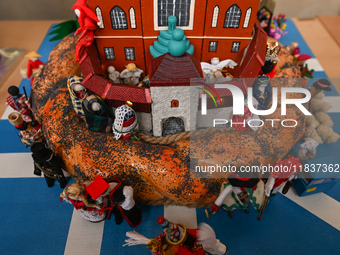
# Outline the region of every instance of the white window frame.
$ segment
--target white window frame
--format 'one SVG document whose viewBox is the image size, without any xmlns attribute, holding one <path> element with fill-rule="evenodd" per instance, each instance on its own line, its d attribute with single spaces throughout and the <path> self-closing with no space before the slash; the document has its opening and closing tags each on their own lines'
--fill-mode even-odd
<svg viewBox="0 0 340 255">
<path fill-rule="evenodd" d="M 104 47 L 104 50 L 105 60 L 109 61 L 113 61 L 116 60 L 115 52 L 113 47 Z M 111 50 L 112 48 L 113 59 L 108 59 L 107 56 L 106 50 Z"/>
<path fill-rule="evenodd" d="M 209 41 L 209 47 L 208 52 L 217 52 L 218 42 L 219 41 Z M 210 44 L 213 43 L 214 43 L 214 47 L 216 48 L 215 51 L 210 51 Z"/>
<path fill-rule="evenodd" d="M 249 7 L 246 12 L 245 18 L 244 21 L 243 28 L 248 28 L 250 19 L 251 17 L 252 9 L 253 8 Z"/>
<path fill-rule="evenodd" d="M 231 53 L 239 53 L 241 42 L 237 41 L 234 41 L 232 45 Z M 237 45 L 237 51 L 233 51 L 233 50 L 236 45 Z"/>
<path fill-rule="evenodd" d="M 180 28 L 184 30 L 193 30 L 194 17 L 195 1 L 196 0 L 191 0 L 190 9 L 189 7 L 190 12 L 190 16 L 189 25 L 187 26 L 176 26 L 176 28 Z M 153 1 L 154 5 L 154 30 L 157 31 L 163 30 L 167 30 L 169 28 L 166 26 L 161 26 L 163 27 L 158 26 L 158 0 L 155 0 Z M 176 0 L 172 0 L 174 1 Z"/>
<path fill-rule="evenodd" d="M 125 57 L 126 61 L 134 61 L 136 60 L 136 56 L 135 49 L 134 47 L 125 47 L 124 50 Z M 126 56 L 129 56 L 129 54 L 132 54 L 134 58 L 132 59 L 130 59 Z M 132 53 L 129 52 L 129 49 L 131 49 Z"/>
<path fill-rule="evenodd" d="M 239 28 L 241 22 L 242 12 L 241 8 L 236 4 L 232 4 L 234 5 L 231 5 L 228 9 L 225 14 L 223 28 L 230 28 L 235 29 Z M 231 7 L 232 9 L 235 6 L 236 9 L 237 7 L 240 12 L 240 15 L 238 21 L 238 25 L 237 27 L 229 26 L 225 26 L 227 15 L 228 11 L 232 11 Z M 233 20 L 233 17 L 228 16 L 228 21 Z M 234 14 L 233 12 L 232 14 Z"/>
<path fill-rule="evenodd" d="M 216 28 L 217 26 L 218 19 L 219 13 L 220 8 L 218 7 L 220 6 L 216 5 L 213 10 L 212 22 L 211 26 L 212 28 Z"/>
<path fill-rule="evenodd" d="M 128 29 L 127 16 L 124 10 L 124 9 L 117 5 L 115 6 L 110 10 L 110 14 L 111 26 L 113 30 L 124 30 Z M 112 12 L 114 8 L 118 7 L 122 12 L 120 13 L 124 13 L 125 18 L 124 20 L 119 17 L 118 13 L 116 13 L 117 15 L 116 20 L 117 18 L 118 28 L 113 28 L 112 16 Z M 126 28 L 120 28 L 120 26 L 122 26 Z M 124 21 L 123 23 L 120 21 Z M 125 22 L 125 26 L 124 25 Z"/>
<path fill-rule="evenodd" d="M 99 26 L 99 28 L 104 29 L 104 24 L 102 14 L 102 12 L 99 6 L 97 6 L 95 10 L 96 14 L 96 15 L 98 19 L 102 24 Z"/>
<path fill-rule="evenodd" d="M 131 29 L 136 29 L 136 19 L 135 10 L 132 6 L 129 10 L 130 25 Z"/>
</svg>

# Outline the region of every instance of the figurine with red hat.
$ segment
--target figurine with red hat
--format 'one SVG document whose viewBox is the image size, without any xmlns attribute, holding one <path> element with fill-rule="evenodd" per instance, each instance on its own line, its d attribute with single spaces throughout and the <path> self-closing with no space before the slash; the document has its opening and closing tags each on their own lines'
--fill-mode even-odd
<svg viewBox="0 0 340 255">
<path fill-rule="evenodd" d="M 132 103 L 128 101 L 123 105 L 117 108 L 115 112 L 115 119 L 112 127 L 115 139 L 117 140 L 121 138 L 121 137 L 126 140 L 131 139 L 131 138 L 137 141 L 138 141 L 136 134 L 138 131 L 138 126 L 137 119 L 135 111 L 131 108 L 132 104 Z"/>
<path fill-rule="evenodd" d="M 20 113 L 26 123 L 32 121 L 30 110 L 31 108 L 30 104 L 30 100 L 25 95 L 21 94 L 18 87 L 13 85 L 8 88 L 8 93 L 11 94 L 7 97 L 6 102 L 7 106 L 8 105 L 14 110 Z"/>
<path fill-rule="evenodd" d="M 77 15 L 79 24 L 80 26 L 75 33 L 75 35 L 81 34 L 78 40 L 78 42 L 76 48 L 76 57 L 75 62 L 78 62 L 80 58 L 80 50 L 84 47 L 88 47 L 93 43 L 94 37 L 94 31 L 96 27 L 95 21 L 99 27 L 102 23 L 91 9 L 87 7 L 86 0 L 79 0 L 72 6 L 72 10 L 74 10 L 76 15 Z"/>
<path fill-rule="evenodd" d="M 232 218 L 231 210 L 238 209 L 244 210 L 248 214 L 249 212 L 247 208 L 249 204 L 252 204 L 256 212 L 260 212 L 261 207 L 265 199 L 264 190 L 264 185 L 263 181 L 259 178 L 259 174 L 256 172 L 251 172 L 241 171 L 239 168 L 236 172 L 232 172 L 228 178 L 228 182 L 224 182 L 221 187 L 221 190 L 219 195 L 212 206 L 210 211 L 205 210 L 208 218 L 210 213 L 215 213 L 221 208 L 227 212 L 229 217 Z"/>
<path fill-rule="evenodd" d="M 101 198 L 94 200 L 91 198 L 86 190 L 86 184 L 79 182 L 81 181 L 77 181 L 67 186 L 64 190 L 60 195 L 61 201 L 63 200 L 69 203 L 73 204 L 74 207 L 79 213 L 83 218 L 91 222 L 96 223 L 105 220 L 105 213 L 102 213 L 102 200 Z"/>
<path fill-rule="evenodd" d="M 115 221 L 118 225 L 122 223 L 123 219 L 125 219 L 131 227 L 137 227 L 141 224 L 142 220 L 142 213 L 137 207 L 133 198 L 133 191 L 132 187 L 123 185 L 120 179 L 116 178 L 110 179 L 108 182 L 98 175 L 91 184 L 86 187 L 86 190 L 91 197 L 95 200 L 102 196 L 104 205 L 103 204 L 102 212 L 106 212 L 107 219 L 110 220 L 112 212 L 115 216 Z"/>
<path fill-rule="evenodd" d="M 282 192 L 284 194 L 286 194 L 291 186 L 293 182 L 296 178 L 298 173 L 302 171 L 303 167 L 300 162 L 299 159 L 294 157 L 290 155 L 287 155 L 289 156 L 285 159 L 281 161 L 275 161 L 274 165 L 273 166 L 273 170 L 269 173 L 271 174 L 265 186 L 265 195 L 268 197 L 277 193 L 282 185 L 286 182 L 286 184 Z"/>
<path fill-rule="evenodd" d="M 188 229 L 184 224 L 178 223 L 173 223 L 161 216 L 157 221 L 163 228 L 163 233 L 159 234 L 157 238 L 149 239 L 134 231 L 127 232 L 126 234 L 128 238 L 125 245 L 130 246 L 142 244 L 146 245 L 148 249 L 150 249 L 152 255 L 165 255 L 169 254 L 178 255 L 203 255 L 207 254 L 214 255 L 226 255 L 228 252 L 228 248 L 217 239 L 214 230 L 208 225 L 202 222 L 197 229 Z"/>
<path fill-rule="evenodd" d="M 45 63 L 40 60 L 39 61 L 39 57 L 43 57 L 41 55 L 33 51 L 25 55 L 25 57 L 29 58 L 28 67 L 27 65 L 27 70 L 20 70 L 21 74 L 23 77 L 28 79 L 32 78 L 30 84 L 31 86 L 33 83 L 34 77 L 37 75 L 40 70 L 45 64 Z"/>
<path fill-rule="evenodd" d="M 34 175 L 41 176 L 42 171 L 43 173 L 48 187 L 52 187 L 56 178 L 60 184 L 61 189 L 66 187 L 67 181 L 62 171 L 61 164 L 61 160 L 58 156 L 53 153 L 53 151 L 45 146 L 45 143 L 37 142 L 32 145 L 31 148 L 32 153 L 32 157 L 34 161 Z"/>
</svg>

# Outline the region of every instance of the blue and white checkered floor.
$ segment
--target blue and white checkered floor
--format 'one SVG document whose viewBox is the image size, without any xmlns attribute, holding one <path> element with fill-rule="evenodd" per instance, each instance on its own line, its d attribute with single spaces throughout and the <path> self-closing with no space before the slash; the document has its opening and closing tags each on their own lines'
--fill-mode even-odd
<svg viewBox="0 0 340 255">
<path fill-rule="evenodd" d="M 126 222 L 116 226 L 113 220 L 95 224 L 83 220 L 70 204 L 58 202 L 61 190 L 57 184 L 51 188 L 46 187 L 44 178 L 39 178 L 33 175 L 33 162 L 29 151 L 21 144 L 13 127 L 8 123 L 7 116 L 11 111 L 8 107 L 0 122 L 0 186 L 2 211 L 0 209 L 0 254 L 9 255 L 25 254 L 29 255 L 56 254 L 84 255 L 107 254 L 151 254 L 144 246 L 128 247 L 123 247 L 126 232 L 132 230 Z M 191 228 L 197 227 L 197 223 L 206 222 L 214 228 L 219 239 L 229 247 L 229 254 L 309 254 L 339 254 L 340 244 L 340 181 L 336 186 L 326 194 L 322 193 L 304 197 L 298 197 L 292 188 L 287 195 L 278 194 L 271 199 L 260 222 L 256 220 L 257 214 L 251 210 L 249 215 L 239 211 L 233 213 L 233 219 L 229 219 L 225 213 L 221 211 L 207 219 L 203 209 L 197 209 L 182 207 L 141 207 L 143 214 L 143 222 L 137 231 L 150 238 L 155 237 L 162 231 L 156 221 L 157 217 L 163 215 L 170 220 L 183 223 Z M 295 27 L 294 23 L 288 20 L 288 35 L 282 38 L 282 42 L 285 46 L 293 41 L 298 41 L 302 52 L 314 56 Z M 335 131 L 340 133 L 340 97 L 333 87 L 333 92 L 327 95 L 327 101 L 334 105 L 330 111 L 335 125 Z M 335 144 L 322 146 L 335 161 L 339 163 L 337 156 L 340 148 L 340 140 Z M 316 58 L 312 58 L 309 62 L 309 67 L 315 69 L 315 78 L 327 77 Z M 50 43 L 46 46 L 41 46 L 39 53 L 43 55 L 47 61 L 48 52 L 55 46 Z M 25 79 L 20 86 L 30 87 Z M 42 45 L 46 45 L 46 38 Z"/>
</svg>

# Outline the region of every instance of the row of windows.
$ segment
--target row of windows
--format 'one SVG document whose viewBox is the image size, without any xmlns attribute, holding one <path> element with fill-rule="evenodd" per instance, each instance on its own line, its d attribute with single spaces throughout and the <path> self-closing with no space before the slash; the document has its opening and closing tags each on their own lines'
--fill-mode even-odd
<svg viewBox="0 0 340 255">
<path fill-rule="evenodd" d="M 224 24 L 223 28 L 238 28 L 240 23 L 241 15 L 242 13 L 240 8 L 235 4 L 234 3 L 227 11 L 225 15 Z M 217 23 L 220 9 L 218 5 L 216 5 L 213 10 L 213 15 L 211 27 L 215 28 L 216 26 L 217 28 Z M 251 7 L 247 9 L 245 18 L 243 24 L 243 28 L 248 28 L 251 15 L 252 11 Z"/>
<path fill-rule="evenodd" d="M 125 54 L 125 58 L 127 61 L 131 61 L 135 60 L 135 51 L 134 47 L 125 47 L 124 50 Z M 112 47 L 104 47 L 104 51 L 106 60 L 110 61 L 115 60 L 115 55 L 114 48 Z M 209 52 L 217 52 L 218 41 L 210 41 L 209 44 Z M 231 51 L 233 53 L 238 53 L 239 51 L 240 46 L 240 42 L 233 42 L 232 48 Z"/>
<path fill-rule="evenodd" d="M 127 61 L 131 61 L 135 60 L 135 49 L 132 47 L 127 47 L 125 48 L 124 49 L 125 54 L 125 58 Z M 110 61 L 115 60 L 115 55 L 114 48 L 112 47 L 104 47 L 105 58 Z"/>
<path fill-rule="evenodd" d="M 126 14 L 123 9 L 118 6 L 116 6 L 111 9 L 110 13 L 111 21 L 112 28 L 116 30 L 123 30 L 128 29 L 127 19 Z M 136 29 L 136 22 L 135 11 L 133 7 L 132 6 L 129 10 L 130 26 L 132 29 Z M 95 11 L 98 18 L 100 20 L 102 24 L 100 27 L 102 29 L 106 28 L 105 27 L 102 15 L 102 11 L 101 11 L 100 7 L 96 7 Z"/>
<path fill-rule="evenodd" d="M 217 52 L 218 41 L 210 41 L 209 44 L 209 52 Z M 240 46 L 240 42 L 233 42 L 231 52 L 234 53 L 238 53 L 239 51 Z"/>
<path fill-rule="evenodd" d="M 167 0 L 158 0 L 158 27 L 167 27 L 167 18 L 173 15 L 177 17 L 177 26 L 184 27 L 189 26 L 190 20 L 192 18 L 190 5 L 192 4 L 190 0 L 175 0 L 171 3 Z M 127 15 L 122 8 L 118 6 L 114 6 L 110 11 L 111 23 L 113 29 L 122 30 L 128 29 L 127 19 Z M 242 13 L 240 8 L 235 4 L 230 6 L 225 15 L 224 22 L 224 28 L 238 28 L 240 23 L 241 15 Z M 135 10 L 132 6 L 129 10 L 130 27 L 133 29 L 136 29 L 136 19 Z M 216 5 L 213 10 L 213 14 L 211 27 L 216 28 L 220 9 L 218 5 Z M 248 28 L 250 18 L 252 11 L 251 7 L 247 9 L 245 17 L 243 24 L 243 28 Z M 96 7 L 95 11 L 98 18 L 102 23 L 101 28 L 105 28 L 104 24 L 102 14 L 100 7 Z"/>
</svg>

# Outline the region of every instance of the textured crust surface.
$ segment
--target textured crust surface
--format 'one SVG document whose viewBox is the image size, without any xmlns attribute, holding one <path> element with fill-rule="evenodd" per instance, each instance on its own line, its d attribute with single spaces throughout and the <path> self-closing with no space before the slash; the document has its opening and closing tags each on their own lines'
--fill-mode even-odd
<svg viewBox="0 0 340 255">
<path fill-rule="evenodd" d="M 62 157 L 66 169 L 74 177 L 80 179 L 94 179 L 97 174 L 101 174 L 106 180 L 118 176 L 124 183 L 133 187 L 137 201 L 181 204 L 192 205 L 206 205 L 214 201 L 219 192 L 221 183 L 226 179 L 216 178 L 199 178 L 190 173 L 190 161 L 195 164 L 204 165 L 210 163 L 222 165 L 230 164 L 237 165 L 247 165 L 257 163 L 267 164 L 283 158 L 302 136 L 304 132 L 304 119 L 301 113 L 295 107 L 287 108 L 287 116 L 280 116 L 280 108 L 270 116 L 266 116 L 267 119 L 296 119 L 299 123 L 297 128 L 282 128 L 279 124 L 271 129 L 269 121 L 257 132 L 247 131 L 243 132 L 237 131 L 217 130 L 215 133 L 180 141 L 169 146 L 152 145 L 147 143 L 121 140 L 114 140 L 113 134 L 96 133 L 86 129 L 84 120 L 80 119 L 74 112 L 66 85 L 67 78 L 74 68 L 74 58 L 75 40 L 74 36 L 68 36 L 51 52 L 50 57 L 39 76 L 35 80 L 31 95 L 34 113 L 37 119 L 41 121 L 46 139 L 51 148 Z M 280 55 L 281 62 L 277 68 L 277 76 L 282 77 L 299 77 L 299 72 L 292 63 L 292 59 L 283 49 Z M 296 86 L 295 82 L 286 81 L 272 86 Z"/>
</svg>

